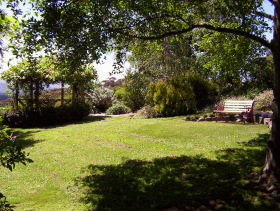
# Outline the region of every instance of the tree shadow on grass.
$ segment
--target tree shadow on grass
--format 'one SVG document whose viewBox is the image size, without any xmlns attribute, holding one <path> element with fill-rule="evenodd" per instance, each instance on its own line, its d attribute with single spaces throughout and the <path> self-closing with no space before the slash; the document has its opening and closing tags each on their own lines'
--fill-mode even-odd
<svg viewBox="0 0 280 211">
<path fill-rule="evenodd" d="M 103 121 L 107 119 L 105 118 L 111 118 L 108 116 L 88 116 L 86 117 L 82 120 L 73 121 L 61 123 L 53 124 L 55 125 L 44 126 L 34 127 L 32 128 L 45 129 L 49 129 L 61 127 L 64 127 L 68 125 L 77 124 L 77 125 L 80 124 L 90 123 L 94 122 Z"/>
<path fill-rule="evenodd" d="M 32 147 L 36 144 L 45 141 L 43 140 L 34 140 L 36 139 L 32 138 L 32 134 L 40 132 L 40 130 L 32 131 L 25 131 L 14 129 L 12 129 L 12 136 L 17 136 L 16 141 L 15 143 L 23 149 L 30 147 Z"/>
<path fill-rule="evenodd" d="M 99 121 L 103 121 L 107 119 L 107 118 L 111 118 L 111 116 L 104 115 L 98 116 L 92 116 L 90 115 L 86 117 L 86 119 L 85 117 L 83 121 L 80 121 L 80 123 L 89 123 Z"/>
<path fill-rule="evenodd" d="M 249 183 L 244 181 L 256 166 L 260 167 L 264 161 L 265 149 L 254 149 L 266 140 L 261 135 L 258 139 L 250 141 L 245 149 L 229 149 L 216 151 L 220 160 L 211 160 L 200 156 L 192 157 L 187 156 L 173 157 L 157 158 L 151 161 L 133 160 L 128 160 L 118 165 L 88 165 L 89 175 L 77 179 L 77 185 L 81 186 L 85 191 L 82 201 L 87 204 L 89 210 L 162 210 L 168 208 L 175 207 L 180 210 L 213 210 L 218 209 L 249 210 L 264 209 L 273 211 L 278 204 L 277 200 L 271 201 L 267 199 L 260 199 L 257 203 L 253 203 L 251 199 L 257 197 L 257 189 Z"/>
</svg>

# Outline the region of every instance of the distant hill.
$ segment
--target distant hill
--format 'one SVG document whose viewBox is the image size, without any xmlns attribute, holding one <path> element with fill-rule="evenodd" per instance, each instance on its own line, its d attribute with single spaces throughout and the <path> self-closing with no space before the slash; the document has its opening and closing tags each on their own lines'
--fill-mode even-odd
<svg viewBox="0 0 280 211">
<path fill-rule="evenodd" d="M 0 101 L 8 99 L 9 97 L 7 93 L 1 93 L 0 96 Z"/>
<path fill-rule="evenodd" d="M 6 93 L 7 87 L 6 88 L 7 83 L 3 80 L 0 80 L 0 94 Z"/>
<path fill-rule="evenodd" d="M 4 80 L 0 80 L 0 101 L 8 99 L 9 97 L 6 91 L 7 89 L 6 85 L 7 85 L 5 81 Z"/>
<path fill-rule="evenodd" d="M 7 89 L 8 91 L 7 85 L 6 87 L 7 83 L 3 80 L 0 80 L 0 101 L 2 101 L 8 99 L 9 97 L 6 91 Z M 58 89 L 60 88 L 60 84 L 52 84 L 46 89 L 49 90 L 54 89 Z M 67 85 L 66 87 L 68 87 Z"/>
<path fill-rule="evenodd" d="M 61 97 L 61 88 L 53 88 L 55 89 L 51 89 L 44 91 L 40 97 L 42 99 L 48 99 L 46 98 L 55 99 L 60 99 Z M 0 94 L 0 107 L 3 107 L 10 106 L 12 102 L 12 98 L 9 98 L 7 94 Z M 64 90 L 64 99 L 71 99 L 70 89 L 66 88 Z"/>
</svg>

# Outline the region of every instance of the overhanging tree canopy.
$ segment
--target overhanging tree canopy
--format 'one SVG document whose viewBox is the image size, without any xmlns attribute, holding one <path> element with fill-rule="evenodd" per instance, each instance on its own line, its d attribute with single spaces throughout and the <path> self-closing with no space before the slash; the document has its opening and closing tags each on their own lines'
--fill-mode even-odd
<svg viewBox="0 0 280 211">
<path fill-rule="evenodd" d="M 128 42 L 135 38 L 146 40 L 155 40 L 164 38 L 169 36 L 182 35 L 192 31 L 203 29 L 242 36 L 259 43 L 263 46 L 271 50 L 275 69 L 274 86 L 275 105 L 273 119 L 273 126 L 271 132 L 266 161 L 263 171 L 265 177 L 273 174 L 279 178 L 280 166 L 280 120 L 279 116 L 280 106 L 280 0 L 268 0 L 274 7 L 274 15 L 266 14 L 262 8 L 263 0 L 148 0 L 139 1 L 135 0 L 86 0 L 82 1 L 74 0 L 44 0 L 39 2 L 39 9 L 42 14 L 43 19 L 38 22 L 42 25 L 43 32 L 42 36 L 49 41 L 53 41 L 58 45 L 79 55 L 77 50 L 81 49 L 88 52 L 89 58 L 94 56 L 99 50 L 104 48 L 108 42 L 120 44 L 117 47 L 120 51 L 126 47 Z M 271 20 L 273 23 L 273 39 L 270 41 L 266 40 L 265 33 L 270 28 L 265 20 Z"/>
</svg>

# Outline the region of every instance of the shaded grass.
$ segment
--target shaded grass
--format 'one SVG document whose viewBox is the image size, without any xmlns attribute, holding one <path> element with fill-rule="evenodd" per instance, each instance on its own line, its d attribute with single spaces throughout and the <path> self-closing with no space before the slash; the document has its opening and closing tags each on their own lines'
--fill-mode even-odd
<svg viewBox="0 0 280 211">
<path fill-rule="evenodd" d="M 175 118 L 153 119 L 146 120 L 123 117 L 114 118 L 100 119 L 106 121 L 95 121 L 98 119 L 89 119 L 85 122 L 55 128 L 25 129 L 16 129 L 13 134 L 22 134 L 22 141 L 34 162 L 26 167 L 18 166 L 12 173 L 4 169 L 0 170 L 1 190 L 8 198 L 9 202 L 15 205 L 17 210 L 120 210 L 159 210 L 174 206 L 182 209 L 191 210 L 200 207 L 207 209 L 214 209 L 217 205 L 227 209 L 239 209 L 262 208 L 273 209 L 278 206 L 277 201 L 268 201 L 261 198 L 258 194 L 249 184 L 245 182 L 249 172 L 255 171 L 263 165 L 268 128 L 262 125 L 253 125 L 231 124 L 208 122 L 186 122 L 179 117 Z"/>
</svg>

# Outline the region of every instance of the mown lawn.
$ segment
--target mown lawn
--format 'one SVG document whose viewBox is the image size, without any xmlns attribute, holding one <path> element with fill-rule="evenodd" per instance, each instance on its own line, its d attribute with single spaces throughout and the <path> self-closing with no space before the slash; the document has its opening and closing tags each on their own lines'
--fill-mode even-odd
<svg viewBox="0 0 280 211">
<path fill-rule="evenodd" d="M 34 161 L 26 166 L 18 165 L 12 173 L 1 167 L 0 176 L 1 182 L 0 187 L 3 194 L 7 196 L 8 201 L 15 206 L 15 210 L 147 210 L 162 210 L 172 207 L 184 210 L 209 209 L 223 208 L 233 210 L 280 209 L 279 204 L 276 199 L 272 199 L 264 196 L 263 192 L 256 190 L 256 186 L 247 180 L 250 173 L 256 171 L 264 164 L 265 150 L 269 130 L 266 126 L 248 124 L 205 122 L 185 122 L 182 117 L 143 120 L 126 117 L 105 118 L 92 118 L 86 122 L 50 128 L 22 129 L 15 129 L 14 133 Z"/>
</svg>

